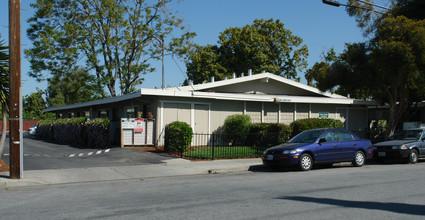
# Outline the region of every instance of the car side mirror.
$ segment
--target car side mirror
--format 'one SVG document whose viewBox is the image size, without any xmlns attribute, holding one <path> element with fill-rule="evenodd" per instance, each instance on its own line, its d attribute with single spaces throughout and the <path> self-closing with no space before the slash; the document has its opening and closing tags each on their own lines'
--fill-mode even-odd
<svg viewBox="0 0 425 220">
<path fill-rule="evenodd" d="M 326 139 L 325 138 L 321 138 L 320 140 L 319 138 L 319 144 L 326 142 Z"/>
</svg>

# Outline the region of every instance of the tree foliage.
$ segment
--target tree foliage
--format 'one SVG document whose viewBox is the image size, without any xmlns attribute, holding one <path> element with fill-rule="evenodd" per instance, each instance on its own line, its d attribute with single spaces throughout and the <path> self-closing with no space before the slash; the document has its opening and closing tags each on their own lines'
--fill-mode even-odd
<svg viewBox="0 0 425 220">
<path fill-rule="evenodd" d="M 28 20 L 30 27 L 27 31 L 29 39 L 33 41 L 33 48 L 25 51 L 31 65 L 31 71 L 28 75 L 44 81 L 46 72 L 55 77 L 61 78 L 63 73 L 67 74 L 83 62 L 101 84 L 106 86 L 111 96 L 116 96 L 120 91 L 124 94 L 134 91 L 135 87 L 143 82 L 143 75 L 154 70 L 150 63 L 151 60 L 159 59 L 164 47 L 178 54 L 184 52 L 184 47 L 194 35 L 183 31 L 182 20 L 176 17 L 176 13 L 171 11 L 168 5 L 172 0 L 159 0 L 153 1 L 135 0 L 38 0 L 31 5 L 35 10 L 35 14 Z M 173 38 L 173 33 L 179 29 L 184 33 L 178 38 Z M 163 40 L 168 41 L 168 45 L 163 45 Z M 119 86 L 119 91 L 114 87 Z"/>
<path fill-rule="evenodd" d="M 84 102 L 104 98 L 106 97 L 102 85 L 96 80 L 95 76 L 89 74 L 89 72 L 83 68 L 79 67 L 68 73 L 64 73 L 60 75 L 56 75 L 48 80 L 47 99 L 49 106 L 53 107 L 57 106 L 66 105 Z"/>
<path fill-rule="evenodd" d="M 10 83 L 9 78 L 9 61 L 8 46 L 4 45 L 4 41 L 0 39 L 0 100 L 2 112 L 2 132 L 0 140 L 0 158 L 2 154 L 5 146 L 5 144 L 7 127 L 6 125 L 7 115 L 9 103 L 9 88 Z"/>
<path fill-rule="evenodd" d="M 360 28 L 364 30 L 364 35 L 374 34 L 378 25 L 385 19 L 388 17 L 404 16 L 410 19 L 417 20 L 421 20 L 425 19 L 425 1 L 421 0 L 387 0 L 388 5 L 380 5 L 373 3 L 376 1 L 372 0 L 359 1 L 357 0 L 348 0 L 349 7 L 346 7 L 346 10 L 349 15 L 355 18 L 357 23 Z M 385 4 L 385 1 L 381 3 Z"/>
<path fill-rule="evenodd" d="M 42 110 L 46 108 L 47 104 L 43 96 L 45 93 L 44 91 L 38 88 L 35 89 L 38 91 L 25 96 L 23 102 L 23 116 L 24 120 L 36 120 L 47 119 L 51 119 L 55 118 L 55 114 L 53 113 L 43 113 Z"/>
<path fill-rule="evenodd" d="M 224 30 L 219 36 L 218 45 L 198 46 L 188 54 L 186 67 L 189 79 L 196 83 L 201 83 L 213 76 L 217 79 L 221 80 L 225 77 L 229 77 L 234 73 L 238 74 L 243 73 L 250 69 L 257 73 L 265 71 L 289 78 L 296 78 L 297 72 L 306 67 L 306 58 L 308 55 L 308 50 L 306 45 L 302 45 L 302 39 L 292 34 L 292 32 L 284 28 L 284 24 L 278 20 L 271 19 L 267 20 L 255 20 L 252 25 L 247 25 L 243 27 L 235 27 Z"/>
<path fill-rule="evenodd" d="M 389 134 L 393 133 L 399 124 L 404 118 L 409 107 L 412 103 L 424 100 L 425 96 L 425 90 L 423 86 L 425 83 L 425 20 L 417 21 L 409 19 L 403 16 L 389 17 L 385 19 L 377 25 L 375 36 L 372 40 L 366 43 L 361 43 L 347 44 L 344 52 L 338 56 L 336 60 L 332 62 L 327 62 L 327 66 L 323 71 L 319 68 L 311 68 L 311 74 L 316 82 L 318 88 L 322 90 L 331 90 L 343 95 L 351 94 L 357 98 L 372 98 L 380 103 L 388 103 L 390 108 L 389 121 Z"/>
</svg>

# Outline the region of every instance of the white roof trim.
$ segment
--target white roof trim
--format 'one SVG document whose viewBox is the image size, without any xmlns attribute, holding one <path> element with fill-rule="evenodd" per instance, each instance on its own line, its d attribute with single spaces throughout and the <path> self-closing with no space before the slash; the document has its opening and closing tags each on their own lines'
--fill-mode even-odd
<svg viewBox="0 0 425 220">
<path fill-rule="evenodd" d="M 44 109 L 43 112 L 48 112 L 64 110 L 71 109 L 83 108 L 97 105 L 101 105 L 113 103 L 117 102 L 131 99 L 136 98 L 141 96 L 140 91 L 136 91 L 136 92 L 131 93 L 120 96 L 112 97 L 104 99 L 97 100 L 81 103 L 74 104 L 61 106 L 48 108 Z"/>
<path fill-rule="evenodd" d="M 314 87 L 303 84 L 274 74 L 268 73 L 261 73 L 258 74 L 231 79 L 224 80 L 206 83 L 204 84 L 199 84 L 191 86 L 186 86 L 174 88 L 168 88 L 168 90 L 181 90 L 196 91 L 214 88 L 229 85 L 246 82 L 256 80 L 270 78 L 279 82 L 301 89 L 318 94 L 334 98 L 346 98 L 340 95 L 334 94 L 327 92 L 323 92 L 318 89 Z"/>
<path fill-rule="evenodd" d="M 139 97 L 146 96 L 182 97 L 195 98 L 215 99 L 220 100 L 251 101 L 270 102 L 274 102 L 276 98 L 279 99 L 281 103 L 312 103 L 335 104 L 347 104 L 370 105 L 376 105 L 376 103 L 372 101 L 367 101 L 352 99 L 339 95 L 326 92 L 322 92 L 316 88 L 269 73 L 262 73 L 254 75 L 219 81 L 209 83 L 190 86 L 177 87 L 164 89 L 141 89 L 138 91 L 125 95 L 87 102 L 44 109 L 43 112 L 49 112 L 72 109 L 84 108 L 92 106 L 114 103 Z M 261 95 L 257 94 L 235 93 L 225 93 L 203 92 L 198 90 L 202 90 L 239 83 L 262 79 L 268 78 L 305 90 L 317 94 L 323 95 L 325 97 L 294 96 L 282 95 L 269 95 L 265 94 Z"/>
<path fill-rule="evenodd" d="M 312 103 L 321 104 L 319 103 L 328 104 L 351 104 L 374 105 L 375 102 L 352 99 L 341 96 L 337 98 L 329 97 L 316 97 L 298 96 L 276 95 L 264 95 L 252 94 L 230 93 L 215 93 L 194 91 L 182 90 L 170 90 L 148 89 L 141 89 L 141 95 L 154 96 L 178 97 L 197 98 L 223 100 L 246 101 L 274 102 L 276 98 L 280 100 L 281 103 Z"/>
</svg>

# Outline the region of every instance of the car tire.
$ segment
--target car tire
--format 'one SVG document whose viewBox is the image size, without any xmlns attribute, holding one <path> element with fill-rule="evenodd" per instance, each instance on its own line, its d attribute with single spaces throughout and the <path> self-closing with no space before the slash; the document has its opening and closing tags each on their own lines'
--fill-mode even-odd
<svg viewBox="0 0 425 220">
<path fill-rule="evenodd" d="M 365 156 L 363 152 L 361 151 L 357 151 L 355 154 L 354 158 L 353 159 L 353 166 L 358 167 L 360 167 L 364 165 L 365 163 Z"/>
<path fill-rule="evenodd" d="M 408 158 L 408 163 L 413 164 L 417 163 L 418 161 L 418 154 L 417 150 L 413 149 L 411 150 L 410 150 Z"/>
<path fill-rule="evenodd" d="M 310 154 L 303 154 L 300 156 L 299 165 L 300 170 L 305 171 L 311 170 L 313 166 L 313 160 Z"/>
</svg>

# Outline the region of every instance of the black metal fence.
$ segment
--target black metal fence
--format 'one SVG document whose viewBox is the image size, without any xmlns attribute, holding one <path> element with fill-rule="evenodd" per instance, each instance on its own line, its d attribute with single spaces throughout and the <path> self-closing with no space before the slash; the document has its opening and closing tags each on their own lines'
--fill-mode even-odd
<svg viewBox="0 0 425 220">
<path fill-rule="evenodd" d="M 191 145 L 187 151 L 183 152 L 169 152 L 181 157 L 189 159 L 202 160 L 226 159 L 245 158 L 259 158 L 267 148 L 285 142 L 283 134 L 277 133 L 262 133 L 248 134 L 245 136 L 233 137 L 220 133 L 218 134 L 193 134 Z"/>
</svg>

